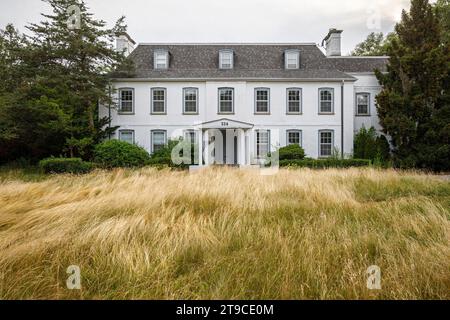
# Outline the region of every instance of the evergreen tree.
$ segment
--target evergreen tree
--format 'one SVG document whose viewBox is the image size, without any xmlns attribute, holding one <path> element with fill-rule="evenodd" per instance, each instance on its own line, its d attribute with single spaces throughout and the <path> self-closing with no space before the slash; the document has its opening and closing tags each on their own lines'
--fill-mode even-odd
<svg viewBox="0 0 450 320">
<path fill-rule="evenodd" d="M 449 45 L 441 42 L 442 32 L 439 20 L 432 7 L 427 0 L 412 0 L 410 12 L 403 11 L 401 22 L 397 24 L 395 28 L 397 36 L 388 48 L 388 54 L 390 58 L 386 74 L 377 71 L 377 77 L 384 88 L 377 97 L 377 108 L 380 120 L 384 133 L 391 137 L 391 143 L 394 149 L 394 159 L 399 166 L 408 167 L 430 168 L 436 170 L 450 170 L 450 114 L 449 91 Z"/>
<path fill-rule="evenodd" d="M 373 161 L 377 160 L 384 161 L 388 161 L 390 157 L 390 149 L 389 144 L 387 140 L 384 135 L 378 135 L 374 127 L 367 129 L 363 126 L 355 136 L 354 141 L 354 152 L 353 156 L 357 159 L 368 159 Z"/>
<path fill-rule="evenodd" d="M 28 40 L 17 32 L 12 25 L 8 25 L 5 30 L 0 31 L 0 67 L 2 71 L 0 75 L 0 162 L 11 160 L 19 157 L 38 158 L 46 153 L 56 153 L 61 152 L 61 144 L 65 142 L 61 137 L 64 132 L 67 118 L 60 111 L 54 98 L 42 94 L 45 88 L 40 85 L 40 79 L 36 75 L 36 69 L 32 65 L 39 65 L 33 59 L 33 53 Z"/>
<path fill-rule="evenodd" d="M 5 110 L 5 115 L 0 120 L 0 128 L 7 128 L 0 133 L 0 154 L 4 149 L 8 159 L 21 155 L 36 159 L 51 155 L 59 155 L 65 152 L 71 156 L 90 157 L 94 145 L 108 134 L 107 130 L 101 129 L 108 123 L 108 119 L 98 117 L 98 103 L 111 103 L 108 88 L 110 80 L 109 73 L 114 70 L 129 70 L 130 66 L 121 52 L 117 52 L 112 45 L 116 35 L 126 31 L 123 17 L 119 19 L 112 28 L 108 28 L 105 22 L 94 18 L 82 0 L 42 0 L 51 6 L 53 14 L 43 14 L 45 21 L 27 26 L 31 34 L 22 42 L 8 40 L 8 35 L 12 34 L 11 27 L 1 34 L 4 50 L 8 51 L 8 56 L 15 57 L 9 61 L 0 61 L 9 65 L 12 71 L 18 74 L 16 83 L 11 82 L 11 87 L 0 92 L 0 111 Z M 68 9 L 72 6 L 79 8 L 79 25 L 71 29 L 72 14 L 77 13 Z M 9 98 L 8 92 L 15 96 L 13 101 Z M 5 149 L 6 145 L 12 146 L 12 149 Z M 22 38 L 16 33 L 13 38 Z"/>
<path fill-rule="evenodd" d="M 442 41 L 448 45 L 450 42 L 450 0 L 436 0 L 438 1 L 434 4 L 434 8 L 441 25 L 442 35 Z"/>
</svg>

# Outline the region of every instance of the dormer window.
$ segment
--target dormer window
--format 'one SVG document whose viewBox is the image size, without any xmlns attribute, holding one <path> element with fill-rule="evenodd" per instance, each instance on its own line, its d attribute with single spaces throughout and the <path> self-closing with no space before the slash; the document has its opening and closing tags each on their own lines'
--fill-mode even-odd
<svg viewBox="0 0 450 320">
<path fill-rule="evenodd" d="M 233 69 L 233 51 L 231 50 L 221 50 L 219 53 L 219 68 L 222 69 Z"/>
<path fill-rule="evenodd" d="M 286 50 L 285 53 L 285 69 L 299 69 L 299 57 L 300 55 L 298 50 Z"/>
<path fill-rule="evenodd" d="M 155 50 L 154 55 L 154 69 L 168 69 L 169 63 L 169 54 L 167 50 L 159 49 L 161 50 Z"/>
</svg>

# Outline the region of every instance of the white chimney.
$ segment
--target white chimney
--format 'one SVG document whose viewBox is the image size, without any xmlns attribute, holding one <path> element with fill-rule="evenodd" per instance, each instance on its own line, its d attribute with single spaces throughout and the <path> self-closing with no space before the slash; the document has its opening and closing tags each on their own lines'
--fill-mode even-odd
<svg viewBox="0 0 450 320">
<path fill-rule="evenodd" d="M 125 56 L 128 56 L 134 49 L 135 41 L 126 33 L 121 33 L 116 35 L 116 50 L 119 51 L 123 52 Z"/>
<path fill-rule="evenodd" d="M 326 49 L 326 55 L 329 56 L 341 56 L 341 34 L 344 30 L 338 30 L 333 28 L 329 30 L 329 32 L 322 42 L 322 47 L 325 41 Z"/>
</svg>

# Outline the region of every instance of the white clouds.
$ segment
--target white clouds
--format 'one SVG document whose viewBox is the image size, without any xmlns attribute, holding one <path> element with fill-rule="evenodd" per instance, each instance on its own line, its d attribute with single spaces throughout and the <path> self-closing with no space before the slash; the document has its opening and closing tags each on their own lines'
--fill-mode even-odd
<svg viewBox="0 0 450 320">
<path fill-rule="evenodd" d="M 401 9 L 409 7 L 409 0 L 229 0 L 225 1 L 211 0 L 130 0 L 125 2 L 121 0 L 85 0 L 98 18 L 112 22 L 121 15 L 127 16 L 130 35 L 140 42 L 205 42 L 209 41 L 220 42 L 265 42 L 290 41 L 319 43 L 330 27 L 344 28 L 343 51 L 348 52 L 371 31 L 391 31 L 395 22 L 399 20 Z M 0 26 L 4 26 L 9 21 L 21 27 L 28 22 L 37 21 L 39 17 L 38 12 L 47 8 L 37 0 L 2 0 L 0 7 L 2 14 L 0 18 Z M 381 21 L 380 30 L 369 30 L 366 25 L 371 13 L 367 11 L 372 5 L 379 13 Z"/>
</svg>

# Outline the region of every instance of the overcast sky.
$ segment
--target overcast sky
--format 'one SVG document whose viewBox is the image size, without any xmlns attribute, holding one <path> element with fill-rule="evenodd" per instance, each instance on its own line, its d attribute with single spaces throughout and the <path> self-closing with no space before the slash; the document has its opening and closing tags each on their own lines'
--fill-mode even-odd
<svg viewBox="0 0 450 320">
<path fill-rule="evenodd" d="M 344 29 L 342 44 L 343 54 L 348 53 L 372 31 L 385 33 L 392 31 L 395 24 L 400 18 L 401 10 L 409 8 L 409 0 L 222 0 L 126 0 L 85 0 L 96 17 L 111 23 L 122 15 L 126 16 L 130 36 L 138 42 L 307 42 L 320 43 L 330 27 Z M 4 28 L 7 23 L 12 23 L 22 31 L 27 23 L 40 21 L 40 12 L 49 12 L 48 6 L 39 0 L 0 0 L 0 27 Z"/>
</svg>

